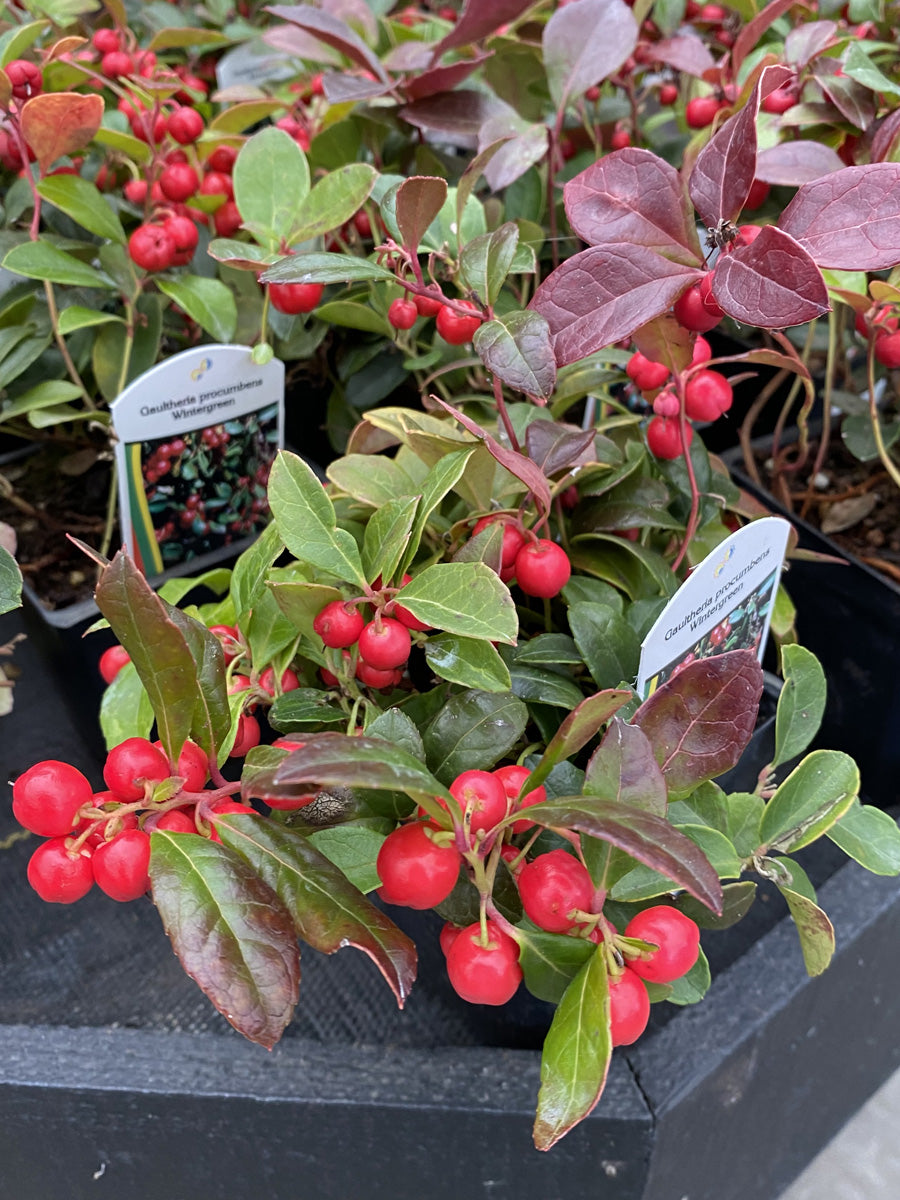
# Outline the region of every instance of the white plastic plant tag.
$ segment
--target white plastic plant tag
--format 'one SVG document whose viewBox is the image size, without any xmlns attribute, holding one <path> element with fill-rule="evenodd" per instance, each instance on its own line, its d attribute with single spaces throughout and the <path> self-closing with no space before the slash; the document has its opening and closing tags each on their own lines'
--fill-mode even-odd
<svg viewBox="0 0 900 1200">
<path fill-rule="evenodd" d="M 284 364 L 274 359 L 261 367 L 251 360 L 251 347 L 240 345 L 205 345 L 178 354 L 156 365 L 133 381 L 111 405 L 118 475 L 119 509 L 123 543 L 147 575 L 153 575 L 226 546 L 238 547 L 258 534 L 267 522 L 266 482 L 272 461 L 283 442 L 284 408 Z"/>
<path fill-rule="evenodd" d="M 244 43 L 225 53 L 216 64 L 216 83 L 219 91 L 244 85 L 258 86 L 294 78 L 296 74 L 296 62 L 286 54 L 267 45 L 259 38 Z"/>
<path fill-rule="evenodd" d="M 643 699 L 691 662 L 736 649 L 752 649 L 762 659 L 790 531 L 790 523 L 779 517 L 767 517 L 752 522 L 724 540 L 694 569 L 664 609 L 643 642 L 636 688 Z"/>
</svg>

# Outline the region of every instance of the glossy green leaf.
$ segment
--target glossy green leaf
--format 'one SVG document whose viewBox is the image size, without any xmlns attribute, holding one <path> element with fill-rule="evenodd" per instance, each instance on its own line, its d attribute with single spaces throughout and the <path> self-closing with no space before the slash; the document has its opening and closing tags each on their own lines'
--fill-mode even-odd
<svg viewBox="0 0 900 1200">
<path fill-rule="evenodd" d="M 750 880 L 742 880 L 723 884 L 723 903 L 721 916 L 716 916 L 691 896 L 681 895 L 675 905 L 702 928 L 717 930 L 727 929 L 741 920 L 750 909 L 756 898 L 757 884 Z"/>
<path fill-rule="evenodd" d="M 778 886 L 787 903 L 799 935 L 804 962 L 808 974 L 813 977 L 825 972 L 833 956 L 835 947 L 835 938 L 833 925 L 823 910 L 805 895 L 783 885 Z"/>
<path fill-rule="evenodd" d="M 573 756 L 587 744 L 614 715 L 621 708 L 631 699 L 631 693 L 623 690 L 608 689 L 585 699 L 565 719 L 548 744 L 539 763 L 533 772 L 532 783 L 535 787 L 544 782 L 559 763 Z"/>
<path fill-rule="evenodd" d="M 354 583 L 362 590 L 366 584 L 358 547 L 350 533 L 338 527 L 332 503 L 320 481 L 308 465 L 298 456 L 282 451 L 277 456 L 271 471 L 269 485 L 269 500 L 279 533 L 289 551 L 297 558 L 339 579 Z"/>
<path fill-rule="evenodd" d="M 316 282 L 326 284 L 370 280 L 395 280 L 393 273 L 376 263 L 367 259 L 331 252 L 312 252 L 283 258 L 260 275 L 261 282 L 298 283 Z"/>
<path fill-rule="evenodd" d="M 39 194 L 47 201 L 65 213 L 89 232 L 122 244 L 126 243 L 126 236 L 119 217 L 96 186 L 76 174 L 48 175 L 37 182 L 36 187 Z"/>
<path fill-rule="evenodd" d="M 142 165 L 150 162 L 152 154 L 148 144 L 129 133 L 108 127 L 102 126 L 94 135 L 93 141 L 116 151 Z"/>
<path fill-rule="evenodd" d="M 268 713 L 268 720 L 275 730 L 285 734 L 300 730 L 309 725 L 337 725 L 346 724 L 347 716 L 343 710 L 329 702 L 321 690 L 313 688 L 297 688 L 285 693 L 275 701 Z"/>
<path fill-rule="evenodd" d="M 509 693 L 511 686 L 510 673 L 497 651 L 489 642 L 446 633 L 429 638 L 425 645 L 425 657 L 431 669 L 438 677 L 463 686 L 496 693 Z"/>
<path fill-rule="evenodd" d="M 507 588 L 493 571 L 482 562 L 463 563 L 437 563 L 422 570 L 398 593 L 397 600 L 421 621 L 435 628 L 464 636 L 514 644 L 518 631 L 518 620 L 515 605 Z"/>
<path fill-rule="evenodd" d="M 307 839 L 277 823 L 255 815 L 230 814 L 217 825 L 223 842 L 241 855 L 286 907 L 299 937 L 322 953 L 331 954 L 348 945 L 355 946 L 370 957 L 391 987 L 401 1008 L 409 994 L 416 975 L 416 950 L 412 942 L 344 876 L 341 870 Z"/>
<path fill-rule="evenodd" d="M 15 24 L 0 35 L 0 65 L 5 67 L 9 62 L 22 57 L 25 53 L 40 37 L 42 33 L 50 27 L 50 21 L 44 20 L 38 20 L 24 24 Z"/>
<path fill-rule="evenodd" d="M 474 447 L 468 446 L 459 449 L 446 447 L 432 465 L 420 486 L 421 499 L 414 523 L 410 540 L 403 562 L 405 572 L 417 551 L 429 519 L 440 503 L 461 480 L 470 462 L 477 455 Z"/>
<path fill-rule="evenodd" d="M 840 751 L 816 750 L 806 756 L 776 790 L 767 805 L 760 827 L 761 844 L 781 853 L 798 849 L 813 841 L 833 825 L 850 807 L 860 788 L 859 770 L 853 759 Z"/>
<path fill-rule="evenodd" d="M 257 597 L 251 612 L 244 622 L 242 627 L 249 645 L 251 660 L 259 667 L 270 662 L 296 640 L 297 631 L 292 622 L 285 616 L 271 591 L 267 590 Z"/>
<path fill-rule="evenodd" d="M 99 718 L 107 752 L 130 737 L 149 737 L 155 718 L 149 698 L 133 664 L 126 663 L 105 690 L 101 701 Z"/>
<path fill-rule="evenodd" d="M 682 977 L 672 982 L 670 991 L 666 998 L 670 1003 L 680 1006 L 686 1006 L 698 1003 L 703 999 L 710 986 L 711 981 L 710 966 L 701 946 L 697 961 L 693 967 Z"/>
<path fill-rule="evenodd" d="M 94 339 L 91 361 L 94 374 L 103 396 L 110 404 L 118 395 L 123 386 L 156 363 L 161 343 L 163 298 L 159 295 L 145 293 L 138 302 L 137 309 L 140 319 L 135 328 L 129 357 L 128 352 L 129 331 L 125 325 L 119 323 L 107 324 L 100 327 Z M 127 360 L 128 368 L 123 381 L 122 362 Z"/>
<path fill-rule="evenodd" d="M 580 704 L 583 698 L 583 693 L 576 683 L 567 675 L 545 667 L 519 663 L 515 649 L 503 656 L 509 668 L 512 691 L 521 699 L 563 709 L 569 712 Z"/>
<path fill-rule="evenodd" d="M 307 638 L 318 644 L 319 639 L 313 628 L 313 622 L 318 614 L 328 603 L 343 599 L 342 593 L 336 588 L 295 579 L 283 579 L 270 577 L 269 586 L 272 594 L 278 606 L 293 626 Z"/>
<path fill-rule="evenodd" d="M 584 938 L 544 932 L 534 927 L 529 923 L 517 926 L 517 939 L 519 946 L 519 959 L 526 987 L 536 998 L 555 1004 L 560 1002 L 569 984 L 588 959 L 594 954 L 597 945 Z"/>
<path fill-rule="evenodd" d="M 296 208 L 289 240 L 290 244 L 296 244 L 322 235 L 342 225 L 353 217 L 369 197 L 377 175 L 373 167 L 365 163 L 353 163 L 329 172 L 316 183 L 309 194 Z"/>
<path fill-rule="evenodd" d="M 719 878 L 738 878 L 741 873 L 741 862 L 728 838 L 720 832 L 701 825 L 683 825 L 678 827 L 678 832 L 689 838 L 709 862 Z M 610 895 L 613 899 L 624 902 L 647 900 L 668 893 L 678 881 L 664 871 L 653 870 L 641 863 L 620 876 L 610 888 Z"/>
<path fill-rule="evenodd" d="M 420 501 L 418 496 L 399 496 L 388 500 L 378 507 L 367 523 L 362 552 L 363 567 L 367 579 L 372 582 L 379 577 L 385 582 L 393 579 L 401 560 L 407 552 Z"/>
<path fill-rule="evenodd" d="M 192 618 L 177 608 L 167 605 L 168 614 L 182 634 L 194 660 L 196 685 L 194 716 L 192 720 L 191 737 L 209 756 L 214 756 L 226 740 L 231 724 L 231 714 L 227 692 L 224 653 L 219 639 L 201 622 Z"/>
<path fill-rule="evenodd" d="M 646 595 L 658 593 L 671 596 L 677 588 L 677 580 L 663 556 L 638 542 L 632 542 L 610 534 L 586 534 L 571 538 L 569 553 L 573 567 L 605 581 L 634 600 Z"/>
<path fill-rule="evenodd" d="M 588 603 L 571 604 L 568 610 L 569 625 L 576 644 L 598 688 L 611 688 L 623 680 L 632 680 L 637 672 L 640 655 L 640 645 L 637 636 L 625 619 L 612 610 L 600 605 Z"/>
<path fill-rule="evenodd" d="M 732 842 L 738 855 L 743 858 L 750 857 L 760 845 L 760 828 L 766 805 L 764 800 L 756 793 L 732 793 L 726 797 L 727 813 L 727 823 L 724 831 Z"/>
<path fill-rule="evenodd" d="M 528 720 L 528 710 L 521 700 L 510 694 L 503 696 L 472 689 L 452 696 L 422 732 L 426 758 L 437 778 L 448 784 L 464 770 L 472 768 L 489 770 L 508 753 L 523 734 Z"/>
<path fill-rule="evenodd" d="M 115 322 L 123 323 L 123 318 L 115 313 L 107 313 L 94 310 L 82 306 L 74 305 L 63 310 L 60 314 L 58 325 L 60 334 L 66 336 L 80 329 Z"/>
<path fill-rule="evenodd" d="M 855 798 L 850 807 L 838 821 L 828 829 L 827 836 L 847 854 L 869 871 L 881 875 L 900 875 L 900 830 L 895 819 L 888 813 L 869 805 L 862 805 Z"/>
<path fill-rule="evenodd" d="M 383 455 L 349 454 L 333 461 L 326 470 L 328 478 L 343 491 L 365 504 L 378 508 L 395 498 L 406 498 L 416 490 L 412 480 L 394 460 Z"/>
<path fill-rule="evenodd" d="M 329 325 L 358 330 L 362 332 L 375 333 L 387 338 L 394 337 L 395 331 L 386 319 L 366 303 L 347 300 L 336 300 L 318 306 L 315 313 L 316 319 Z"/>
<path fill-rule="evenodd" d="M 517 647 L 516 662 L 520 665 L 580 665 L 582 660 L 573 639 L 566 634 L 538 634 Z"/>
<path fill-rule="evenodd" d="M 4 268 L 17 274 L 50 282 L 81 287 L 109 289 L 115 286 L 108 277 L 69 253 L 42 239 L 15 246 L 6 254 L 1 264 Z"/>
<path fill-rule="evenodd" d="M 800 645 L 785 645 L 780 653 L 784 684 L 778 699 L 775 728 L 775 753 L 772 767 L 778 766 L 788 761 L 806 749 L 818 730 L 825 707 L 827 687 L 823 669 L 813 654 Z"/>
<path fill-rule="evenodd" d="M 544 317 L 533 311 L 514 311 L 483 323 L 476 331 L 473 337 L 474 348 L 488 370 L 510 388 L 547 401 L 553 394 L 556 381 L 556 362 L 551 343 L 549 327 Z"/>
<path fill-rule="evenodd" d="M 0 547 L 0 614 L 6 613 L 20 606 L 21 602 L 22 578 L 19 568 L 14 558 L 5 547 Z"/>
<path fill-rule="evenodd" d="M 256 601 L 264 593 L 267 573 L 285 548 L 277 524 L 272 522 L 260 535 L 237 559 L 231 577 L 230 592 L 238 622 L 251 611 Z"/>
<path fill-rule="evenodd" d="M 628 724 L 614 716 L 601 744 L 591 757 L 585 771 L 584 794 L 599 796 L 664 816 L 667 808 L 667 792 L 664 778 L 654 756 L 651 744 L 639 727 Z"/>
<path fill-rule="evenodd" d="M 575 1125 L 586 1117 L 596 1105 L 605 1085 L 612 1049 L 609 1025 L 609 984 L 603 951 L 597 951 L 589 958 L 564 993 L 545 1039 L 541 1061 L 541 1081 L 534 1131 L 534 1142 L 537 1149 L 548 1150 Z"/>
<path fill-rule="evenodd" d="M 194 321 L 217 342 L 228 343 L 233 339 L 236 330 L 238 316 L 235 298 L 231 289 L 221 280 L 194 275 L 183 275 L 175 279 L 157 279 L 157 287 L 172 300 Z"/>
<path fill-rule="evenodd" d="M 481 303 L 489 305 L 495 304 L 514 259 L 520 233 L 514 222 L 508 221 L 492 232 L 475 237 L 461 249 L 459 266 L 463 283 L 468 292 L 472 292 Z"/>
<path fill-rule="evenodd" d="M 242 147 L 234 164 L 233 172 L 234 198 L 245 225 L 252 230 L 259 240 L 271 243 L 274 248 L 289 237 L 294 225 L 297 208 L 307 197 L 310 187 L 309 167 L 305 155 L 296 142 L 283 130 L 268 126 L 253 135 Z"/>
<path fill-rule="evenodd" d="M 368 825 L 348 823 L 316 831 L 308 837 L 308 841 L 333 864 L 337 867 L 352 885 L 364 893 L 370 892 L 379 887 L 381 882 L 376 869 L 377 856 L 386 834 Z"/>
<path fill-rule="evenodd" d="M 247 1038 L 271 1049 L 291 1019 L 298 997 L 300 973 L 298 949 L 292 920 L 281 900 L 242 856 L 202 835 L 157 830 L 151 834 L 150 875 L 154 900 L 181 964 L 226 1019 Z"/>
</svg>

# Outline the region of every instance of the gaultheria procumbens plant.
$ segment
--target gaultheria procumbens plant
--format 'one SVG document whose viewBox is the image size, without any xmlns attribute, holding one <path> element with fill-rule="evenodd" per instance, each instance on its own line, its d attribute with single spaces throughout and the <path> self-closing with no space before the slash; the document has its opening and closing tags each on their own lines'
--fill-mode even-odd
<svg viewBox="0 0 900 1200">
<path fill-rule="evenodd" d="M 387 915 L 394 904 L 438 911 L 450 982 L 465 1001 L 502 1005 L 523 985 L 557 1008 L 545 1042 L 534 1141 L 546 1150 L 592 1110 L 602 1093 L 612 1050 L 641 1036 L 652 1002 L 695 1003 L 710 983 L 697 931 L 725 929 L 748 911 L 761 875 L 779 887 L 795 920 L 808 971 L 822 972 L 834 951 L 834 932 L 793 852 L 825 834 L 873 871 L 900 870 L 900 836 L 889 816 L 860 804 L 857 766 L 843 753 L 818 748 L 798 762 L 817 726 L 825 700 L 823 672 L 808 651 L 785 646 L 774 752 L 753 791 L 727 796 L 713 780 L 739 761 L 753 733 L 764 678 L 753 651 L 731 648 L 725 629 L 643 703 L 632 691 L 640 638 L 678 582 L 671 569 L 690 504 L 685 472 L 664 472 L 646 452 L 636 419 L 604 434 L 546 420 L 533 406 L 514 404 L 506 415 L 520 429 L 527 456 L 445 417 L 405 410 L 374 410 L 360 433 L 396 447 L 394 455 L 352 453 L 332 464 L 327 487 L 293 454 L 279 456 L 268 487 L 275 522 L 232 570 L 205 577 L 221 598 L 185 612 L 173 606 L 191 584 L 171 581 L 158 597 L 123 552 L 103 568 L 95 598 L 129 658 L 107 690 L 102 716 L 110 749 L 101 793 L 64 762 L 37 763 L 14 784 L 18 820 L 45 838 L 32 858 L 28 879 L 46 900 L 74 901 L 95 883 L 118 901 L 139 898 L 148 886 L 183 966 L 235 1028 L 267 1047 L 277 1041 L 298 1000 L 300 941 L 328 954 L 352 945 L 372 957 L 402 1006 L 416 978 L 416 949 Z M 561 500 L 574 462 L 586 494 L 572 511 Z M 604 531 L 624 519 L 647 543 Z M 259 746 L 262 713 L 279 738 Z"/>
</svg>

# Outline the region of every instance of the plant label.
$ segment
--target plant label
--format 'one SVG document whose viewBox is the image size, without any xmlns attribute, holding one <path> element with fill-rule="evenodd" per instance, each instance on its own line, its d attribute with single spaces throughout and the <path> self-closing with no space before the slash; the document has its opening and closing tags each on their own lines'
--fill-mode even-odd
<svg viewBox="0 0 900 1200">
<path fill-rule="evenodd" d="M 220 57 L 216 67 L 217 90 L 221 91 L 228 88 L 281 82 L 296 77 L 296 64 L 290 57 L 274 50 L 259 39 L 246 42 Z"/>
<path fill-rule="evenodd" d="M 732 650 L 751 649 L 762 659 L 790 531 L 790 523 L 779 517 L 767 517 L 750 523 L 723 541 L 695 568 L 663 610 L 642 643 L 636 690 L 644 699 L 691 662 Z"/>
<path fill-rule="evenodd" d="M 120 520 L 124 544 L 147 575 L 153 575 L 228 545 L 237 551 L 259 533 L 268 520 L 266 487 L 270 466 L 283 441 L 284 409 L 284 364 L 275 359 L 262 366 L 251 361 L 251 347 L 240 345 L 205 345 L 178 354 L 156 365 L 134 380 L 111 405 L 118 479 Z"/>
</svg>

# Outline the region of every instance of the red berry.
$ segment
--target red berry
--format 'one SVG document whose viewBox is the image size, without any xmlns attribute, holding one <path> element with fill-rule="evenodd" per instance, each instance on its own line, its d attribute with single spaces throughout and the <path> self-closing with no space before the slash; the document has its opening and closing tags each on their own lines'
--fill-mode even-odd
<svg viewBox="0 0 900 1200">
<path fill-rule="evenodd" d="M 54 837 L 37 847 L 30 859 L 27 868 L 27 878 L 30 885 L 44 901 L 52 903 L 73 903 L 88 893 L 94 881 L 91 859 L 91 851 L 83 847 L 75 856 L 68 852 L 65 837 Z"/>
<path fill-rule="evenodd" d="M 415 617 L 410 611 L 400 604 L 395 599 L 388 613 L 402 623 L 407 629 L 425 632 L 433 627 Z M 402 581 L 402 588 L 411 582 L 412 576 L 405 572 Z"/>
<path fill-rule="evenodd" d="M 546 790 L 542 785 L 528 791 L 519 799 L 519 793 L 532 775 L 528 768 L 518 765 L 508 765 L 498 769 L 493 773 L 502 783 L 511 807 L 510 811 L 517 811 L 547 800 Z M 534 822 L 526 819 L 521 819 L 514 822 L 511 827 L 513 833 L 519 833 L 533 827 Z"/>
<path fill-rule="evenodd" d="M 176 252 L 174 241 L 164 225 L 148 223 L 138 226 L 130 236 L 128 245 L 130 256 L 137 266 L 146 271 L 161 271 L 171 266 Z"/>
<path fill-rule="evenodd" d="M 751 185 L 747 198 L 744 203 L 744 208 L 752 210 L 758 209 L 764 204 L 768 197 L 770 192 L 770 185 L 762 180 L 754 179 Z"/>
<path fill-rule="evenodd" d="M 211 171 L 206 173 L 199 187 L 200 194 L 216 196 L 223 195 L 228 199 L 233 199 L 233 185 L 230 177 L 227 174 Z"/>
<path fill-rule="evenodd" d="M 362 681 L 366 686 L 377 689 L 384 689 L 396 686 L 402 679 L 403 672 L 398 669 L 380 669 L 372 666 L 361 659 L 357 662 L 356 677 Z"/>
<path fill-rule="evenodd" d="M 199 232 L 196 225 L 190 218 L 180 215 L 172 215 L 165 220 L 163 227 L 172 239 L 175 246 L 174 265 L 185 265 L 191 259 L 199 241 Z"/>
<path fill-rule="evenodd" d="M 306 313 L 312 311 L 319 303 L 324 289 L 322 284 L 310 283 L 291 283 L 283 284 L 273 283 L 267 285 L 269 298 L 272 306 L 282 313 L 291 314 Z"/>
<path fill-rule="evenodd" d="M 383 885 L 385 898 L 390 902 L 417 909 L 432 908 L 446 899 L 456 884 L 462 859 L 454 845 L 437 845 L 428 834 L 436 831 L 436 827 L 426 822 L 415 821 L 397 828 L 386 837 L 377 855 L 376 868 Z"/>
<path fill-rule="evenodd" d="M 714 370 L 704 369 L 692 376 L 685 387 L 685 407 L 687 416 L 692 420 L 709 422 L 715 420 L 731 407 L 733 399 L 733 391 L 726 378 Z"/>
<path fill-rule="evenodd" d="M 525 536 L 521 529 L 514 519 L 502 514 L 484 516 L 478 520 L 472 530 L 473 537 L 492 524 L 499 523 L 503 525 L 503 536 L 501 554 L 501 572 L 513 567 L 520 551 L 525 543 Z"/>
<path fill-rule="evenodd" d="M 172 138 L 181 145 L 186 145 L 195 143 L 205 128 L 203 119 L 199 113 L 193 108 L 185 106 L 174 110 L 167 119 L 167 131 Z"/>
<path fill-rule="evenodd" d="M 357 641 L 366 621 L 355 606 L 338 600 L 329 603 L 318 613 L 313 622 L 313 629 L 322 639 L 324 645 L 333 648 L 342 648 L 351 646 Z"/>
<path fill-rule="evenodd" d="M 107 28 L 103 28 L 95 31 L 92 37 L 92 43 L 96 51 L 102 55 L 108 53 L 115 52 L 121 49 L 121 40 L 117 31 Z"/>
<path fill-rule="evenodd" d="M 415 324 L 419 314 L 415 303 L 409 299 L 398 298 L 393 301 L 389 307 L 388 314 L 388 320 L 393 327 L 399 330 L 408 330 Z"/>
<path fill-rule="evenodd" d="M 178 832 L 197 833 L 196 825 L 192 815 L 193 807 L 186 809 L 173 809 L 163 814 L 155 824 L 154 828 Z"/>
<path fill-rule="evenodd" d="M 401 622 L 389 617 L 382 617 L 379 622 L 373 621 L 365 625 L 359 636 L 358 643 L 360 656 L 368 666 L 384 671 L 399 667 L 407 661 L 411 647 L 411 639 L 408 629 Z"/>
<path fill-rule="evenodd" d="M 131 737 L 110 750 L 103 768 L 103 777 L 107 787 L 121 800 L 130 801 L 142 799 L 145 793 L 143 780 L 157 783 L 171 775 L 169 764 L 163 751 L 155 746 L 147 738 Z"/>
<path fill-rule="evenodd" d="M 610 978 L 609 985 L 611 1042 L 613 1046 L 631 1045 L 639 1038 L 646 1028 L 650 1013 L 650 1002 L 648 993 L 642 981 L 627 965 L 618 978 Z"/>
<path fill-rule="evenodd" d="M 238 151 L 232 147 L 227 145 L 221 145 L 214 149 L 206 161 L 207 166 L 216 173 L 231 174 Z"/>
<path fill-rule="evenodd" d="M 626 373 L 629 377 L 641 391 L 651 391 L 662 386 L 668 379 L 670 375 L 670 369 L 664 364 L 647 358 L 640 351 L 636 351 L 626 366 Z"/>
<path fill-rule="evenodd" d="M 565 551 L 559 545 L 548 539 L 538 539 L 525 545 L 519 552 L 515 561 L 515 574 L 519 587 L 526 595 L 543 598 L 551 598 L 559 594 L 571 576 L 571 564 Z"/>
<path fill-rule="evenodd" d="M 568 914 L 574 910 L 590 911 L 594 892 L 594 885 L 585 866 L 565 850 L 557 849 L 543 854 L 524 866 L 518 876 L 519 891 L 525 913 L 532 922 L 548 932 L 565 933 L 576 923 Z"/>
<path fill-rule="evenodd" d="M 473 834 L 479 831 L 489 831 L 508 814 L 509 802 L 503 782 L 496 774 L 477 769 L 471 769 L 460 774 L 449 786 L 449 791 L 458 802 L 464 814 L 468 814 L 470 830 Z"/>
<path fill-rule="evenodd" d="M 480 325 L 482 319 L 478 309 L 473 303 L 464 300 L 457 303 L 462 307 L 470 310 L 476 315 L 468 316 L 458 314 L 447 306 L 443 306 L 436 316 L 436 326 L 438 332 L 444 340 L 453 345 L 461 345 L 469 342 Z"/>
<path fill-rule="evenodd" d="M 364 239 L 368 239 L 372 237 L 372 230 L 370 218 L 366 212 L 361 209 L 354 216 L 353 221 L 356 229 L 360 237 Z"/>
<path fill-rule="evenodd" d="M 698 335 L 695 339 L 692 354 L 692 365 L 696 365 L 710 360 L 712 356 L 712 350 L 710 344 L 702 335 Z"/>
<path fill-rule="evenodd" d="M 199 179 L 195 170 L 187 163 L 174 163 L 165 167 L 160 176 L 159 180 L 160 188 L 167 199 L 177 202 L 182 202 L 195 194 L 199 185 Z"/>
<path fill-rule="evenodd" d="M 760 106 L 762 110 L 768 113 L 780 115 L 796 105 L 799 101 L 793 84 L 788 84 L 774 90 L 762 99 Z"/>
<path fill-rule="evenodd" d="M 63 837 L 73 829 L 78 811 L 83 805 L 92 805 L 93 791 L 87 778 L 70 764 L 57 760 L 44 760 L 34 765 L 16 779 L 12 789 L 13 799 L 12 806 L 15 819 L 25 828 L 36 834 L 47 837 Z"/>
<path fill-rule="evenodd" d="M 518 961 L 518 947 L 516 942 L 492 921 L 486 921 L 488 944 L 482 944 L 481 925 L 477 922 L 462 929 L 451 945 L 447 955 L 447 970 L 450 983 L 461 998 L 471 1003 L 498 1006 L 510 1000 L 518 988 L 523 975 Z"/>
<path fill-rule="evenodd" d="M 3 68 L 12 86 L 12 94 L 17 100 L 24 101 L 41 93 L 43 84 L 43 77 L 40 69 L 37 65 L 26 60 L 12 60 Z"/>
<path fill-rule="evenodd" d="M 699 956 L 699 929 L 695 922 L 678 910 L 668 905 L 657 905 L 641 911 L 630 920 L 624 931 L 625 936 L 656 944 L 659 948 L 646 958 L 629 959 L 629 967 L 637 975 L 649 982 L 668 983 L 680 978 L 693 967 Z"/>
<path fill-rule="evenodd" d="M 100 66 L 101 72 L 108 78 L 114 79 L 134 73 L 135 68 L 131 56 L 120 50 L 104 53 Z"/>
<path fill-rule="evenodd" d="M 680 404 L 676 395 L 671 390 L 665 390 L 660 393 L 654 398 L 652 406 L 655 414 L 660 417 L 671 418 L 677 418 L 680 412 Z"/>
<path fill-rule="evenodd" d="M 148 190 L 148 182 L 144 179 L 131 179 L 124 184 L 123 191 L 125 196 L 132 204 L 140 205 L 145 202 Z"/>
<path fill-rule="evenodd" d="M 623 149 L 631 145 L 631 136 L 628 130 L 620 129 L 613 132 L 610 141 L 611 149 L 614 151 Z"/>
<path fill-rule="evenodd" d="M 462 930 L 461 927 L 450 922 L 446 922 L 440 931 L 439 938 L 440 945 L 445 958 L 449 952 L 450 948 Z"/>
<path fill-rule="evenodd" d="M 720 101 L 713 95 L 706 95 L 695 97 L 688 101 L 685 107 L 685 119 L 688 126 L 694 129 L 704 128 L 712 124 L 721 106 Z"/>
<path fill-rule="evenodd" d="M 890 369 L 900 367 L 900 332 L 878 332 L 876 336 L 874 346 L 874 356 L 881 365 Z"/>
<path fill-rule="evenodd" d="M 103 652 L 98 662 L 99 671 L 102 677 L 107 684 L 111 683 L 121 669 L 131 660 L 126 650 L 120 645 L 114 645 Z"/>
<path fill-rule="evenodd" d="M 677 420 L 660 417 L 654 417 L 650 422 L 647 428 L 647 440 L 650 451 L 656 458 L 669 460 L 679 457 L 683 451 L 681 438 L 680 425 Z M 686 427 L 686 440 L 689 447 L 693 436 L 692 426 L 688 423 Z"/>
<path fill-rule="evenodd" d="M 426 317 L 433 317 L 445 307 L 442 295 L 439 291 L 429 289 L 429 295 L 424 295 L 420 294 L 416 295 L 414 301 L 419 315 Z"/>
<path fill-rule="evenodd" d="M 217 234 L 221 237 L 230 237 L 242 227 L 243 219 L 236 203 L 232 200 L 228 200 L 218 208 L 213 215 L 213 223 Z"/>
<path fill-rule="evenodd" d="M 689 288 L 679 296 L 673 307 L 674 316 L 683 327 L 694 332 L 704 333 L 715 327 L 722 317 L 722 310 L 712 301 L 713 307 L 704 302 L 704 295 L 701 291 L 701 283 Z"/>
<path fill-rule="evenodd" d="M 122 903 L 137 899 L 147 891 L 150 885 L 148 870 L 150 855 L 150 835 L 139 829 L 127 829 L 97 847 L 92 860 L 94 879 L 100 889 L 111 898 Z"/>
<path fill-rule="evenodd" d="M 270 696 L 274 696 L 276 691 L 275 680 L 275 673 L 272 667 L 268 667 L 261 674 L 259 678 L 259 687 Z M 279 688 L 281 693 L 297 689 L 300 685 L 299 679 L 294 671 L 288 668 L 281 674 Z"/>
<path fill-rule="evenodd" d="M 187 740 L 184 744 L 178 758 L 174 774 L 184 780 L 183 786 L 186 791 L 193 792 L 201 790 L 206 783 L 209 775 L 209 763 L 206 753 L 193 741 Z"/>
<path fill-rule="evenodd" d="M 232 757 L 244 757 L 249 751 L 260 743 L 261 733 L 258 722 L 255 717 L 247 713 L 243 713 L 239 716 L 236 737 L 230 753 Z"/>
<path fill-rule="evenodd" d="M 660 86 L 659 95 L 659 101 L 661 105 L 668 106 L 672 105 L 677 101 L 679 93 L 677 85 L 673 83 L 665 83 Z"/>
</svg>

